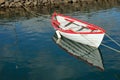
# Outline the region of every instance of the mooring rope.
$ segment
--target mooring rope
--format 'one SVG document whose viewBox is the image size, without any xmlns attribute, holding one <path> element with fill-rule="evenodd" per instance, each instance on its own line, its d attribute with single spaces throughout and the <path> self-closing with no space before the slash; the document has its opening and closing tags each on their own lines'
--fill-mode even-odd
<svg viewBox="0 0 120 80">
<path fill-rule="evenodd" d="M 107 37 L 117 45 L 120 47 L 120 44 L 107 34 L 105 34 Z"/>
<path fill-rule="evenodd" d="M 40 15 L 33 13 L 33 12 L 28 10 L 25 6 L 22 5 L 22 6 L 26 11 L 34 16 L 38 17 Z"/>
<path fill-rule="evenodd" d="M 120 53 L 120 50 L 113 48 L 109 46 L 102 43 L 100 44 L 105 47 L 114 51 Z M 120 47 L 120 44 L 107 34 L 105 34 L 106 36 L 118 46 Z"/>
<path fill-rule="evenodd" d="M 101 45 L 105 47 L 114 51 L 120 53 L 120 50 L 118 50 L 109 46 L 106 45 L 101 43 Z"/>
</svg>

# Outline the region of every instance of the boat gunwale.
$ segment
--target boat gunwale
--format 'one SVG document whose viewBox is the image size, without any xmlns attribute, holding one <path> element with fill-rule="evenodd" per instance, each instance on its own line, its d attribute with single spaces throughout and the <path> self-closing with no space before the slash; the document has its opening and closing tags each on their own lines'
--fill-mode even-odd
<svg viewBox="0 0 120 80">
<path fill-rule="evenodd" d="M 57 14 L 59 13 L 54 12 L 52 16 L 51 23 L 52 21 L 52 26 L 57 30 L 61 31 L 62 32 L 73 34 L 104 34 L 106 31 L 100 27 L 95 25 L 81 20 L 68 16 L 61 14 Z M 56 16 L 61 16 L 66 18 L 71 19 L 75 21 L 82 22 L 84 24 L 86 24 L 96 28 L 97 29 L 101 31 L 99 32 L 80 32 L 74 31 L 70 29 L 69 30 L 65 30 L 61 28 L 58 27 L 57 25 L 60 25 L 59 24 L 58 20 L 56 24 L 58 24 L 56 25 L 54 23 L 56 20 L 54 20 L 55 15 Z"/>
</svg>

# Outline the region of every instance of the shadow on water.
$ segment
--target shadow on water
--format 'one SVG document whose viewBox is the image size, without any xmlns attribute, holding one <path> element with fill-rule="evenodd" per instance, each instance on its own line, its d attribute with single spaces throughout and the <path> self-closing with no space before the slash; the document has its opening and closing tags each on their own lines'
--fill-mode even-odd
<svg viewBox="0 0 120 80">
<path fill-rule="evenodd" d="M 104 68 L 101 54 L 99 49 L 97 48 L 96 48 L 86 45 L 76 42 L 73 41 L 66 38 L 62 36 L 63 37 L 58 39 L 56 33 L 53 37 L 53 39 L 56 43 L 57 44 L 62 48 L 65 50 L 71 55 L 75 56 L 75 57 L 84 61 L 87 62 L 87 63 L 93 65 L 91 66 L 95 66 L 102 70 L 104 70 Z"/>
</svg>

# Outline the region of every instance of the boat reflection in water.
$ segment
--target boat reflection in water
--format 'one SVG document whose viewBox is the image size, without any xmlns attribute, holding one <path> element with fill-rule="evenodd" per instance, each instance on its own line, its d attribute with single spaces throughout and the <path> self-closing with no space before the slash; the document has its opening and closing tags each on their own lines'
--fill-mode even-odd
<svg viewBox="0 0 120 80">
<path fill-rule="evenodd" d="M 94 66 L 102 70 L 104 70 L 103 62 L 102 61 L 102 57 L 100 53 L 100 50 L 97 48 L 82 44 L 81 44 L 77 42 L 75 42 L 66 38 L 62 36 L 62 38 L 60 39 L 58 39 L 56 33 L 53 37 L 53 40 L 61 47 L 66 50 L 66 51 L 79 59 L 80 59 L 87 62 L 88 64 L 92 64 L 92 66 Z"/>
</svg>

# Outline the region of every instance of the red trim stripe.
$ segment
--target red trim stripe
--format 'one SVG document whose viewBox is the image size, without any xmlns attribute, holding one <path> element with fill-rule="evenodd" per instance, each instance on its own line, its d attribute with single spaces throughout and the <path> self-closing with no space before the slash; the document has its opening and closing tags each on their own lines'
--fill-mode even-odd
<svg viewBox="0 0 120 80">
<path fill-rule="evenodd" d="M 61 14 L 57 14 L 55 11 L 52 16 L 51 22 L 53 27 L 57 30 L 61 31 L 62 32 L 73 34 L 101 34 L 105 33 L 105 30 L 101 28 L 100 27 L 93 24 L 91 24 L 87 22 L 80 20 L 79 20 L 75 18 L 73 18 L 69 16 L 65 16 Z M 102 32 L 77 32 L 70 30 L 65 30 L 61 28 L 59 28 L 60 23 L 56 20 L 55 21 L 55 16 L 62 16 L 63 17 L 68 21 L 72 22 L 77 21 L 82 23 L 88 25 L 87 27 L 91 29 L 92 30 L 93 30 L 97 29 L 101 31 Z"/>
</svg>

